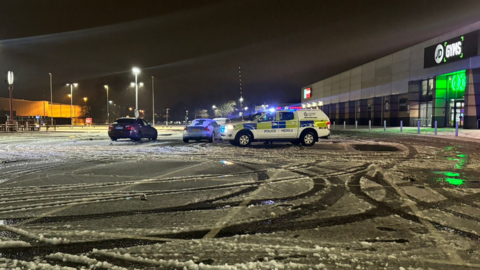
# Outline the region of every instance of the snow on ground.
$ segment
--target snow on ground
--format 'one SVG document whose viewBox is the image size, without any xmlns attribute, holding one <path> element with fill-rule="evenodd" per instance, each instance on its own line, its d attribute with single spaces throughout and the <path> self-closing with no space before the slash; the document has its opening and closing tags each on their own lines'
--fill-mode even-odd
<svg viewBox="0 0 480 270">
<path fill-rule="evenodd" d="M 255 143 L 249 148 L 239 148 L 223 142 L 183 144 L 179 130 L 163 130 L 157 142 L 109 141 L 104 128 L 73 129 L 63 128 L 56 132 L 0 133 L 0 269 L 287 269 L 480 269 L 480 229 L 478 225 L 480 209 L 477 146 L 475 142 L 448 141 L 434 137 L 398 135 L 393 132 L 346 132 L 333 135 L 330 140 L 323 140 L 313 147 L 294 146 L 288 143 L 263 144 Z"/>
</svg>

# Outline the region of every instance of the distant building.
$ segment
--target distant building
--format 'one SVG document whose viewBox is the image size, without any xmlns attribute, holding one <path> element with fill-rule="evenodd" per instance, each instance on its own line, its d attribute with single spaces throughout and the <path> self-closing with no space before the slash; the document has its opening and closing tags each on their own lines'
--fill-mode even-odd
<svg viewBox="0 0 480 270">
<path fill-rule="evenodd" d="M 35 117 L 37 116 L 49 118 L 53 116 L 53 118 L 58 120 L 62 122 L 68 121 L 70 123 L 70 117 L 76 118 L 80 117 L 81 111 L 82 106 L 76 105 L 72 105 L 72 113 L 70 110 L 70 104 L 63 104 L 59 103 L 51 105 L 49 101 L 34 101 L 19 99 L 13 99 L 13 109 L 14 119 L 18 120 L 30 117 Z M 0 123 L 5 122 L 10 109 L 9 104 L 9 98 L 0 98 Z M 52 114 L 52 110 L 53 108 L 53 115 Z M 64 121 L 61 120 L 63 117 Z"/>
</svg>

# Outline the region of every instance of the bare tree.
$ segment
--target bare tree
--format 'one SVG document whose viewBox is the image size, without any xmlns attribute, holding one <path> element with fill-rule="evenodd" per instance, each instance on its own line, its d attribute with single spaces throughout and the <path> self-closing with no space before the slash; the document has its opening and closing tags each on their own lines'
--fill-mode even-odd
<svg viewBox="0 0 480 270">
<path fill-rule="evenodd" d="M 209 116 L 207 109 L 199 109 L 195 110 L 195 118 L 208 118 Z"/>
<path fill-rule="evenodd" d="M 82 106 L 81 109 L 80 113 L 80 117 L 84 118 L 92 116 L 91 115 L 91 108 L 88 106 Z"/>
<path fill-rule="evenodd" d="M 235 111 L 236 102 L 232 100 L 231 100 L 219 106 L 215 109 L 215 116 L 222 116 L 220 117 L 229 116 L 227 115 Z"/>
</svg>

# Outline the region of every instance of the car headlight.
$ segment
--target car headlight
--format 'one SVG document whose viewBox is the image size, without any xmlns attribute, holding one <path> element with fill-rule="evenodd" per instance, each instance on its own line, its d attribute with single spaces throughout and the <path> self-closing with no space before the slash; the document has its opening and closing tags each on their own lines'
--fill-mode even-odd
<svg viewBox="0 0 480 270">
<path fill-rule="evenodd" d="M 226 125 L 226 129 L 229 130 L 233 130 L 234 129 L 234 125 L 230 124 L 228 125 Z"/>
</svg>

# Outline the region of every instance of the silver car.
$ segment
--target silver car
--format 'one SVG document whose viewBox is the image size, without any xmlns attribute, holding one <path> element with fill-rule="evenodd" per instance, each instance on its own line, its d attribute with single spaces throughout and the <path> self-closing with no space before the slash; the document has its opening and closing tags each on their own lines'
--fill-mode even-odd
<svg viewBox="0 0 480 270">
<path fill-rule="evenodd" d="M 191 140 L 199 141 L 206 138 L 209 142 L 213 142 L 214 140 L 219 139 L 221 134 L 220 130 L 221 126 L 214 121 L 210 119 L 194 119 L 192 123 L 184 128 L 183 137 L 183 142 L 187 143 Z"/>
</svg>

